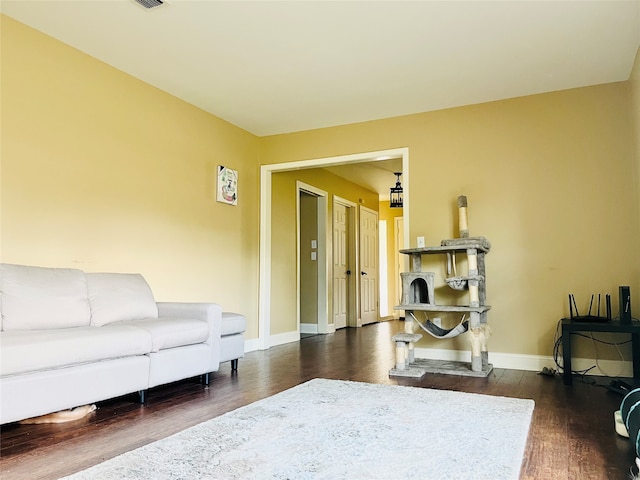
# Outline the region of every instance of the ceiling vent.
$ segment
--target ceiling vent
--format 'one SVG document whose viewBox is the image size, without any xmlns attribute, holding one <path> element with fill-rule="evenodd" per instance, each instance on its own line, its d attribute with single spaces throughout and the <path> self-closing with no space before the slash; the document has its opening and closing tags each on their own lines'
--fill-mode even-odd
<svg viewBox="0 0 640 480">
<path fill-rule="evenodd" d="M 133 0 L 137 3 L 143 7 L 147 9 L 150 9 L 161 6 L 165 3 L 163 0 Z"/>
</svg>

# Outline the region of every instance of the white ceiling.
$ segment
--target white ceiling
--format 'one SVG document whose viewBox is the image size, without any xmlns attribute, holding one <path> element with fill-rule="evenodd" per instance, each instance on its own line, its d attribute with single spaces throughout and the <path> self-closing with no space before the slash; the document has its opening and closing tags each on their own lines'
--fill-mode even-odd
<svg viewBox="0 0 640 480">
<path fill-rule="evenodd" d="M 147 11 L 131 0 L 0 0 L 1 12 L 259 136 L 345 124 L 577 87 L 627 80 L 640 44 L 640 0 L 558 1 L 251 1 L 215 1 L 173 0 L 163 6 Z"/>
<path fill-rule="evenodd" d="M 403 172 L 401 157 L 391 159 L 360 163 L 355 163 L 325 167 L 325 170 L 359 185 L 371 191 L 378 193 L 380 200 L 389 200 L 390 192 L 389 188 L 395 186 L 397 179 L 393 172 Z M 400 178 L 401 185 L 405 183 L 402 175 Z"/>
</svg>

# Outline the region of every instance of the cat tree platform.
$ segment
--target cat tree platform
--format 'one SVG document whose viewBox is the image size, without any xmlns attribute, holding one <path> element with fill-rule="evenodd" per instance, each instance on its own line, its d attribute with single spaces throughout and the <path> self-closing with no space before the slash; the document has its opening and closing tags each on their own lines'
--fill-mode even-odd
<svg viewBox="0 0 640 480">
<path fill-rule="evenodd" d="M 422 378 L 426 373 L 437 374 L 443 374 L 463 376 L 483 378 L 487 377 L 493 370 L 493 365 L 488 363 L 483 363 L 482 370 L 476 371 L 472 370 L 469 362 L 428 359 L 419 358 L 407 365 L 403 371 L 396 368 L 390 370 L 389 375 L 399 377 Z"/>
</svg>

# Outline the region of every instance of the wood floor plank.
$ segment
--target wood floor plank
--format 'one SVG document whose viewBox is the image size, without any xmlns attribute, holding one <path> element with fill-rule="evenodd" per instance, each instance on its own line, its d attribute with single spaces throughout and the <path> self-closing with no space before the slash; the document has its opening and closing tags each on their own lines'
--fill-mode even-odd
<svg viewBox="0 0 640 480">
<path fill-rule="evenodd" d="M 459 391 L 531 399 L 536 402 L 520 478 L 529 480 L 606 479 L 626 479 L 635 458 L 630 442 L 617 436 L 614 431 L 613 412 L 619 408 L 621 398 L 596 385 L 575 381 L 573 386 L 565 386 L 560 376 L 548 377 L 525 371 L 496 369 L 486 378 L 428 374 L 421 379 L 389 377 L 388 373 L 395 363 L 395 347 L 390 337 L 403 329 L 403 322 L 392 321 L 305 338 L 300 341 L 247 354 L 240 362 L 238 372 L 231 372 L 228 362 L 212 375 L 208 388 L 191 379 L 151 389 L 146 406 L 137 405 L 135 394 L 99 403 L 97 411 L 87 418 L 72 423 L 53 425 L 3 425 L 0 431 L 0 477 L 4 480 L 42 480 L 56 479 L 284 390 L 314 378 L 328 378 Z"/>
</svg>

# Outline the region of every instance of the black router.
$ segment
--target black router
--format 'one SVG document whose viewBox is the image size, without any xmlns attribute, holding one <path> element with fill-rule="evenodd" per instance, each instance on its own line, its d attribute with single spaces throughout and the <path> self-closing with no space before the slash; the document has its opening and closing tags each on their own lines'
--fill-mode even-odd
<svg viewBox="0 0 640 480">
<path fill-rule="evenodd" d="M 592 293 L 588 314 L 586 315 L 580 315 L 576 304 L 574 295 L 569 293 L 570 320 L 578 322 L 593 322 L 604 323 L 612 320 L 611 311 L 611 297 L 608 293 L 605 297 L 606 309 L 606 316 L 600 316 L 601 296 L 602 295 L 598 294 L 597 309 L 597 315 L 592 315 L 591 313 L 594 299 L 594 295 Z M 574 313 L 574 308 L 575 310 L 575 316 Z"/>
</svg>

